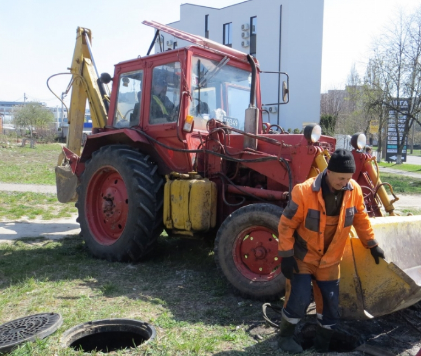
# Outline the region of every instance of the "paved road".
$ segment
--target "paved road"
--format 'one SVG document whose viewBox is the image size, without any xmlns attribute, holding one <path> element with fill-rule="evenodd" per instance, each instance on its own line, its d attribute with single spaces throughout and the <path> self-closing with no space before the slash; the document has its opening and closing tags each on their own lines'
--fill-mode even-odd
<svg viewBox="0 0 421 356">
<path fill-rule="evenodd" d="M 45 193 L 49 193 L 56 194 L 56 186 L 52 185 L 46 185 L 24 184 L 19 184 L 1 183 L 0 181 L 0 191 L 13 191 L 24 192 Z"/>
<path fill-rule="evenodd" d="M 407 162 L 405 163 L 412 164 L 421 165 L 421 157 L 417 156 L 407 156 Z"/>
<path fill-rule="evenodd" d="M 421 179 L 421 171 L 420 173 L 414 172 L 407 172 L 400 170 L 395 169 L 387 167 L 379 167 L 380 175 L 382 174 L 380 173 L 389 173 L 396 174 L 408 177 L 416 178 Z"/>
<path fill-rule="evenodd" d="M 396 174 L 398 174 L 409 177 L 421 179 L 421 171 L 419 172 L 407 172 L 396 169 L 393 168 L 393 166 L 391 167 L 379 167 L 380 172 Z M 407 162 L 405 163 L 412 164 L 421 165 L 421 157 L 415 156 L 407 156 Z"/>
<path fill-rule="evenodd" d="M 15 239 L 26 237 L 43 237 L 49 239 L 59 239 L 69 235 L 76 235 L 80 233 L 80 229 L 79 225 L 76 221 L 76 215 L 71 218 L 61 219 L 56 219 L 45 221 L 41 220 L 21 221 L 0 221 L 0 243 Z"/>
</svg>

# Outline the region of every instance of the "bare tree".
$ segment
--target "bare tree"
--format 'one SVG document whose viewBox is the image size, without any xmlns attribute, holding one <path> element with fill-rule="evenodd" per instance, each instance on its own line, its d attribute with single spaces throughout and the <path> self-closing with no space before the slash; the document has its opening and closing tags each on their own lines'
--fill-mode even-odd
<svg viewBox="0 0 421 356">
<path fill-rule="evenodd" d="M 395 127 L 397 141 L 397 163 L 402 163 L 402 152 L 411 128 L 415 121 L 419 123 L 418 119 L 421 109 L 421 6 L 415 13 L 409 16 L 400 15 L 385 34 L 379 38 L 370 62 L 376 73 L 376 80 L 372 80 L 370 84 L 372 89 L 376 92 L 380 91 L 381 95 L 376 94 L 372 98 L 372 102 L 367 104 L 376 107 L 380 105 L 389 112 L 389 123 Z"/>
<path fill-rule="evenodd" d="M 340 98 L 341 104 L 341 110 L 338 114 L 336 128 L 335 132 L 342 134 L 353 134 L 360 131 L 368 132 L 369 123 L 367 120 L 364 109 L 364 89 L 362 82 L 354 64 L 351 69 L 345 89 L 340 91 L 341 95 L 336 95 Z"/>
<path fill-rule="evenodd" d="M 346 105 L 344 115 L 344 126 L 347 133 L 351 134 L 362 131 L 367 133 L 369 127 L 369 123 L 365 115 L 364 106 L 364 88 L 360 77 L 356 68 L 355 64 L 353 64 L 347 81 L 346 90 L 345 88 L 347 94 L 346 99 Z"/>
<path fill-rule="evenodd" d="M 367 66 L 362 88 L 363 88 L 362 102 L 364 115 L 367 121 L 367 131 L 371 124 L 373 123 L 377 124 L 378 128 L 377 132 L 378 146 L 378 159 L 381 160 L 381 153 L 385 136 L 385 132 L 384 128 L 387 127 L 387 111 L 383 104 L 385 100 L 385 93 L 381 90 L 379 69 L 374 61 L 370 60 Z"/>
</svg>

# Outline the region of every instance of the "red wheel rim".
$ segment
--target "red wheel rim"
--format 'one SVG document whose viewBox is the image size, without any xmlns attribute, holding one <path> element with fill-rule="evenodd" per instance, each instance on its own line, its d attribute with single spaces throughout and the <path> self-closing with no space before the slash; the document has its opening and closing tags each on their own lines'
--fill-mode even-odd
<svg viewBox="0 0 421 356">
<path fill-rule="evenodd" d="M 242 275 L 251 280 L 256 281 L 269 281 L 276 277 L 281 272 L 280 267 L 280 259 L 278 256 L 278 240 L 274 232 L 270 229 L 260 226 L 254 226 L 241 232 L 237 237 L 234 245 L 233 254 L 234 263 Z"/>
<path fill-rule="evenodd" d="M 128 196 L 126 186 L 120 174 L 112 167 L 106 166 L 95 172 L 87 188 L 86 211 L 86 215 L 89 227 L 93 236 L 97 242 L 103 245 L 110 245 L 114 243 L 119 239 L 125 228 L 128 214 Z"/>
</svg>

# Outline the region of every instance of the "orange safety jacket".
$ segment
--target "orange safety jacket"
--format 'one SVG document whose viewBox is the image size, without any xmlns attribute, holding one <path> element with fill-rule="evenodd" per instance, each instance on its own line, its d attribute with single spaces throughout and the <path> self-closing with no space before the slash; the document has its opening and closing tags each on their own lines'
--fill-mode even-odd
<svg viewBox="0 0 421 356">
<path fill-rule="evenodd" d="M 366 212 L 361 188 L 352 178 L 345 189 L 336 232 L 326 251 L 324 251 L 325 233 L 327 216 L 321 187 L 323 172 L 316 177 L 311 178 L 293 188 L 290 200 L 282 215 L 278 226 L 279 240 L 279 257 L 286 257 L 294 256 L 302 261 L 322 268 L 338 264 L 342 258 L 351 227 L 353 225 L 361 242 L 367 249 L 377 245 L 369 218 Z"/>
</svg>

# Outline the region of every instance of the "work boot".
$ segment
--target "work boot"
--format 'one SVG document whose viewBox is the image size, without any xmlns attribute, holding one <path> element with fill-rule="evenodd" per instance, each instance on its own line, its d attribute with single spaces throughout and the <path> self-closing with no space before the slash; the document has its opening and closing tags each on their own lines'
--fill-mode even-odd
<svg viewBox="0 0 421 356">
<path fill-rule="evenodd" d="M 314 343 L 314 348 L 319 352 L 328 352 L 331 339 L 334 332 L 334 330 L 325 328 L 319 325 L 317 325 L 315 342 Z"/>
<path fill-rule="evenodd" d="M 303 349 L 293 338 L 296 325 L 289 322 L 283 317 L 280 324 L 280 338 L 278 341 L 278 347 L 286 352 L 295 354 L 303 352 Z"/>
</svg>

